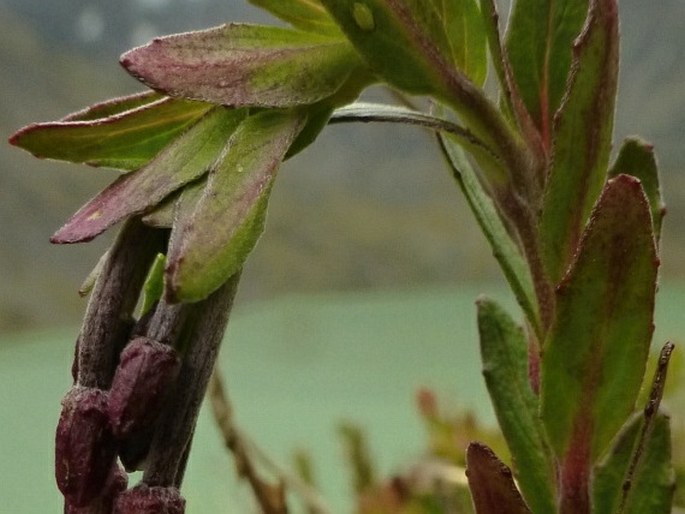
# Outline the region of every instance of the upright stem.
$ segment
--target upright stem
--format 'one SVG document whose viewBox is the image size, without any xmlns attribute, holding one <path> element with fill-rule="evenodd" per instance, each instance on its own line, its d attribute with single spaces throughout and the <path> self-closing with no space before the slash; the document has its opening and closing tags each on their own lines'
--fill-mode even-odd
<svg viewBox="0 0 685 514">
<path fill-rule="evenodd" d="M 524 200 L 513 191 L 509 189 L 498 195 L 499 202 L 503 210 L 512 221 L 517 233 L 533 279 L 533 284 L 538 303 L 541 326 L 541 331 L 538 335 L 539 340 L 543 339 L 552 322 L 555 306 L 555 299 L 553 287 L 546 275 L 541 255 L 540 242 L 536 225 L 537 221 L 530 205 L 526 204 Z"/>
<path fill-rule="evenodd" d="M 590 476 L 590 441 L 588 424 L 583 424 L 586 429 L 576 430 L 569 446 L 569 450 L 561 465 L 559 480 L 560 484 L 559 491 L 559 514 L 591 514 L 589 490 Z"/>
<path fill-rule="evenodd" d="M 190 443 L 199 411 L 216 359 L 236 293 L 240 274 L 237 273 L 225 284 L 205 300 L 189 306 L 190 312 L 182 338 L 188 342 L 179 376 L 167 400 L 157 425 L 148 456 L 148 465 L 143 477 L 143 482 L 150 486 L 181 486 L 178 478 L 182 473 L 184 457 Z"/>
<path fill-rule="evenodd" d="M 134 324 L 132 315 L 149 268 L 156 254 L 164 248 L 166 240 L 164 231 L 150 228 L 134 217 L 125 224 L 112 247 L 100 272 L 90 298 L 77 344 L 78 348 L 77 365 L 77 381 L 80 386 L 108 389 L 111 384 L 119 353 L 127 341 Z"/>
</svg>

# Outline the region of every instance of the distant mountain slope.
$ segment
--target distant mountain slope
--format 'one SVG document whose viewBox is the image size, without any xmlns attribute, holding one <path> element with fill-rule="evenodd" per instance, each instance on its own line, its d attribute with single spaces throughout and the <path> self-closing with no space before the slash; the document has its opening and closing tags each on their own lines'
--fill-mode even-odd
<svg viewBox="0 0 685 514">
<path fill-rule="evenodd" d="M 656 143 L 665 171 L 685 174 L 685 85 L 685 5 L 682 0 L 660 0 L 656 2 L 646 2 L 642 0 L 621 0 L 622 70 L 617 118 L 617 133 L 622 134 L 642 134 Z"/>
<path fill-rule="evenodd" d="M 100 170 L 79 169 L 54 163 L 41 162 L 3 143 L 0 147 L 0 272 L 2 279 L 0 302 L 0 327 L 59 321 L 65 310 L 76 309 L 78 300 L 71 295 L 64 295 L 66 284 L 74 283 L 77 273 L 70 264 L 75 259 L 93 263 L 97 253 L 95 249 L 76 249 L 74 253 L 51 249 L 47 242 L 50 234 L 80 202 L 96 191 L 112 173 Z M 33 30 L 9 12 L 0 13 L 0 130 L 4 140 L 15 130 L 32 121 L 55 119 L 89 102 L 131 89 L 133 82 L 118 72 L 116 63 L 108 63 L 109 70 L 94 68 L 92 63 L 42 46 Z"/>
</svg>

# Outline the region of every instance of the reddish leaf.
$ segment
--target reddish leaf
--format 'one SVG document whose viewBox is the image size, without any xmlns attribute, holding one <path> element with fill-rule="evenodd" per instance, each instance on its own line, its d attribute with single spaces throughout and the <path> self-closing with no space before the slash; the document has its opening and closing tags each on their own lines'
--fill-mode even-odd
<svg viewBox="0 0 685 514">
<path fill-rule="evenodd" d="M 557 290 L 556 318 L 545 343 L 542 367 L 541 414 L 552 445 L 560 459 L 584 451 L 585 468 L 602 453 L 633 410 L 642 381 L 653 329 L 653 317 L 658 261 L 652 233 L 650 209 L 639 180 L 626 175 L 620 175 L 608 182 L 593 212 L 574 263 Z"/>
<path fill-rule="evenodd" d="M 611 146 L 618 70 L 618 17 L 616 0 L 592 0 L 587 20 L 581 36 L 574 43 L 572 68 L 565 97 L 555 117 L 553 136 L 553 157 L 543 204 L 540 233 L 543 245 L 544 263 L 553 282 L 557 283 L 563 276 L 577 250 L 577 245 L 594 204 L 605 182 Z"/>
<path fill-rule="evenodd" d="M 32 124 L 15 133 L 10 139 L 10 143 L 30 152 L 37 157 L 128 170 L 137 169 L 146 164 L 166 145 L 211 108 L 209 104 L 167 98 L 146 102 L 154 96 L 138 95 L 98 105 L 71 115 L 61 121 Z"/>
<path fill-rule="evenodd" d="M 218 107 L 170 145 L 145 167 L 133 173 L 122 176 L 80 209 L 50 240 L 54 243 L 71 243 L 87 241 L 95 237 L 119 221 L 129 216 L 143 212 L 161 202 L 164 198 L 184 185 L 204 174 L 214 162 L 226 141 L 246 113 L 241 110 L 231 110 Z"/>
<path fill-rule="evenodd" d="M 475 442 L 470 444 L 467 450 L 467 474 L 469 486 L 475 508 L 477 514 L 531 514 L 530 510 L 521 496 L 513 480 L 511 470 L 503 463 L 499 459 L 490 448 L 483 444 Z"/>
<path fill-rule="evenodd" d="M 134 76 L 152 88 L 172 96 L 189 98 L 220 104 L 237 106 L 252 105 L 280 107 L 315 103 L 336 93 L 354 69 L 360 67 L 360 61 L 350 44 L 342 38 L 324 36 L 283 28 L 236 24 L 230 24 L 206 30 L 158 38 L 146 45 L 132 50 L 122 56 L 122 65 Z"/>
</svg>

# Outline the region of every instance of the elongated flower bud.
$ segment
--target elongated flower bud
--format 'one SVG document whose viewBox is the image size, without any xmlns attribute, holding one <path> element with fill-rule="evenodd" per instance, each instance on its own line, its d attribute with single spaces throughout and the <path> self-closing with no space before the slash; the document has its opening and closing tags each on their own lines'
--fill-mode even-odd
<svg viewBox="0 0 685 514">
<path fill-rule="evenodd" d="M 109 394 L 108 411 L 113 432 L 117 438 L 123 439 L 133 434 L 143 431 L 154 423 L 162 406 L 165 395 L 176 378 L 180 367 L 180 361 L 175 350 L 169 346 L 144 337 L 138 337 L 128 344 L 121 355 Z"/>
<path fill-rule="evenodd" d="M 90 503 L 85 506 L 79 507 L 75 505 L 67 498 L 65 502 L 64 514 L 111 514 L 115 498 L 126 489 L 128 482 L 127 475 L 119 465 L 115 464 L 112 469 L 105 485 L 104 492 Z"/>
<path fill-rule="evenodd" d="M 125 438 L 118 441 L 118 455 L 121 462 L 128 473 L 140 471 L 145 469 L 148 455 L 152 440 L 154 436 L 155 429 L 154 425 L 137 432 Z"/>
<path fill-rule="evenodd" d="M 107 393 L 99 389 L 76 386 L 71 389 L 62 402 L 63 407 L 56 433 L 56 457 L 55 474 L 58 487 L 73 506 L 81 507 L 86 505 L 102 494 L 114 463 L 116 452 L 116 444 L 111 432 L 107 408 Z"/>
<path fill-rule="evenodd" d="M 119 495 L 115 501 L 113 514 L 184 514 L 185 510 L 185 502 L 178 489 L 171 487 L 156 486 L 152 487 L 141 484 Z"/>
</svg>

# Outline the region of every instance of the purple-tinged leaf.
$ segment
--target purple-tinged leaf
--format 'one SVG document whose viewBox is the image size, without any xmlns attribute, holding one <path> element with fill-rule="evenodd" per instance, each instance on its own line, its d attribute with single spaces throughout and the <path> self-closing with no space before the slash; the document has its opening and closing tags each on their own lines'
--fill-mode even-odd
<svg viewBox="0 0 685 514">
<path fill-rule="evenodd" d="M 95 237 L 119 221 L 132 215 L 141 213 L 153 207 L 182 186 L 206 173 L 216 160 L 227 140 L 246 114 L 244 110 L 234 110 L 218 107 L 209 113 L 166 148 L 145 167 L 135 172 L 122 176 L 80 209 L 50 240 L 54 243 L 73 243 L 87 241 Z"/>
<path fill-rule="evenodd" d="M 577 250 L 577 245 L 590 213 L 606 179 L 613 128 L 615 98 L 617 90 L 618 58 L 619 50 L 617 0 L 591 0 L 588 16 L 582 33 L 574 44 L 572 66 L 566 94 L 554 120 L 552 162 L 544 197 L 540 229 L 545 267 L 553 283 L 560 281 Z"/>
<path fill-rule="evenodd" d="M 574 469 L 588 471 L 590 466 L 605 449 L 633 410 L 641 385 L 653 330 L 653 318 L 658 260 L 652 233 L 650 208 L 638 179 L 625 175 L 620 175 L 608 182 L 598 201 L 582 239 L 577 256 L 569 271 L 557 289 L 556 319 L 545 342 L 542 364 L 541 413 L 551 443 L 559 459 L 565 461 L 581 458 Z"/>
<path fill-rule="evenodd" d="M 96 107 L 92 112 L 84 111 L 75 114 L 65 120 L 33 124 L 21 129 L 10 138 L 10 143 L 30 152 L 37 157 L 128 170 L 138 169 L 148 163 L 163 147 L 206 113 L 212 106 L 204 103 L 165 98 L 130 109 L 118 112 L 121 105 L 115 103 L 105 107 Z M 102 113 L 102 109 L 112 109 L 114 114 L 103 118 L 89 119 Z"/>
<path fill-rule="evenodd" d="M 325 9 L 318 0 L 249 0 L 250 3 L 268 11 L 274 15 L 301 30 L 322 34 L 340 35 L 340 31 L 335 23 Z"/>
<path fill-rule="evenodd" d="M 298 111 L 276 111 L 270 110 L 248 117 L 237 129 L 226 146 L 224 153 L 210 172 L 204 192 L 192 215 L 188 217 L 179 216 L 173 228 L 167 260 L 167 295 L 171 301 L 197 301 L 205 298 L 239 270 L 262 232 L 268 199 L 273 180 L 286 153 L 306 122 L 306 115 Z"/>
<path fill-rule="evenodd" d="M 662 221 L 667 209 L 661 195 L 657 160 L 652 145 L 637 137 L 630 137 L 624 141 L 617 158 L 609 172 L 609 177 L 614 177 L 620 174 L 625 174 L 633 176 L 639 179 L 650 203 L 655 239 L 658 246 L 660 239 Z"/>
<path fill-rule="evenodd" d="M 202 31 L 174 35 L 156 39 L 144 46 L 131 50 L 122 56 L 122 65 L 134 76 L 152 88 L 174 97 L 181 97 L 232 106 L 253 106 L 284 107 L 315 103 L 336 93 L 353 71 L 361 67 L 361 62 L 351 45 L 343 38 L 328 37 L 284 28 L 237 24 L 230 24 Z"/>
<path fill-rule="evenodd" d="M 511 471 L 494 453 L 490 448 L 483 444 L 475 442 L 469 445 L 466 455 L 467 465 L 466 472 L 476 514 L 531 514 L 530 510 L 522 498 L 514 482 Z"/>
</svg>

